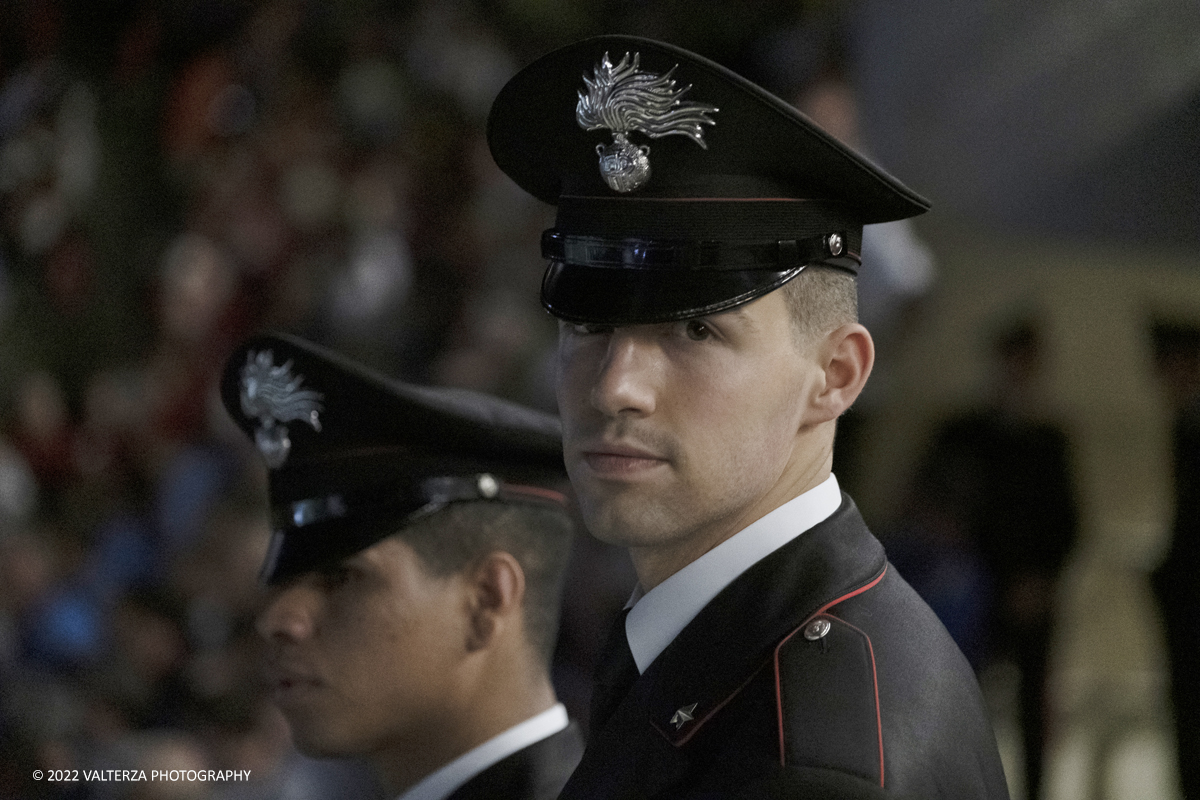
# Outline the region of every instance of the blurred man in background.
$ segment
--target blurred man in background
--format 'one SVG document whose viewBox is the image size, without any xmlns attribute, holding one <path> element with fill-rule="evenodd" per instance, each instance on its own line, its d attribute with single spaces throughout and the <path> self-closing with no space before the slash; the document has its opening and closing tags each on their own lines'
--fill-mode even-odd
<svg viewBox="0 0 1200 800">
<path fill-rule="evenodd" d="M 276 524 L 262 576 L 271 588 L 256 627 L 267 643 L 271 689 L 300 751 L 313 756 L 360 756 L 372 765 L 388 791 L 409 800 L 555 797 L 579 759 L 582 742 L 548 681 L 558 621 L 558 601 L 572 533 L 564 497 L 551 487 L 562 478 L 557 420 L 480 395 L 392 384 L 333 354 L 294 338 L 260 337 L 243 345 L 230 360 L 221 386 L 224 404 L 270 465 L 270 497 Z"/>
<path fill-rule="evenodd" d="M 1173 460 L 1175 499 L 1175 516 L 1169 552 L 1152 576 L 1152 584 L 1159 601 L 1165 627 L 1180 783 L 1184 798 L 1200 797 L 1200 690 L 1195 682 L 1200 670 L 1200 584 L 1194 573 L 1200 560 L 1200 328 L 1162 322 L 1153 329 L 1156 363 L 1174 413 Z"/>
<path fill-rule="evenodd" d="M 919 476 L 933 484 L 917 488 L 943 514 L 950 550 L 977 556 L 983 572 L 975 586 L 964 591 L 945 611 L 967 617 L 952 629 L 961 636 L 960 645 L 983 666 L 1004 661 L 1019 670 L 1019 712 L 1027 793 L 1030 798 L 1040 797 L 1047 732 L 1047 679 L 1059 580 L 1077 536 L 1078 522 L 1067 431 L 1048 417 L 1037 392 L 1044 364 L 1042 335 L 1036 322 L 1023 319 L 1004 327 L 991 339 L 990 348 L 996 372 L 991 398 L 985 405 L 946 421 L 935 434 Z"/>
</svg>

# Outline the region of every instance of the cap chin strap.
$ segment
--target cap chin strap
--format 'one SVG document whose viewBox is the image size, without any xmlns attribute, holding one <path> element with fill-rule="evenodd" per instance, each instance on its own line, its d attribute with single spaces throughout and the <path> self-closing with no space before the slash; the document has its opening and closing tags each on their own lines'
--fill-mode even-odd
<svg viewBox="0 0 1200 800">
<path fill-rule="evenodd" d="M 760 270 L 780 271 L 806 265 L 821 264 L 846 270 L 856 274 L 861 261 L 860 255 L 848 249 L 846 232 L 835 232 L 799 239 L 764 241 L 721 241 L 618 239 L 564 234 L 556 229 L 549 229 L 542 234 L 542 254 L 545 259 L 581 266 L 624 269 L 732 270 Z"/>
</svg>

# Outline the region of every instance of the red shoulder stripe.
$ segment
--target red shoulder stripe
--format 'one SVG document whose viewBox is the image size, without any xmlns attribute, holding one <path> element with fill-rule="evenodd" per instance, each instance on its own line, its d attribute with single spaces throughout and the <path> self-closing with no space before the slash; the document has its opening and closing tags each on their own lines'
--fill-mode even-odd
<svg viewBox="0 0 1200 800">
<path fill-rule="evenodd" d="M 882 732 L 882 725 L 877 672 L 872 642 L 869 635 L 860 629 L 840 618 L 830 614 L 829 616 L 861 634 L 866 640 L 871 661 L 878 738 L 879 754 L 880 786 L 884 787 L 884 754 Z"/>
<path fill-rule="evenodd" d="M 875 587 L 884 577 L 888 569 L 888 564 L 885 563 L 884 567 L 878 575 L 866 584 L 846 594 L 831 601 L 817 610 L 810 619 L 824 613 L 829 609 L 848 599 L 863 593 Z"/>
</svg>

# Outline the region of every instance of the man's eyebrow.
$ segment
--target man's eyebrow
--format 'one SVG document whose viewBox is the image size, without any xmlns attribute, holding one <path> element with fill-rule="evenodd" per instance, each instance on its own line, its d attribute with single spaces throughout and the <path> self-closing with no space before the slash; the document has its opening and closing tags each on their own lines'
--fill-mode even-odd
<svg viewBox="0 0 1200 800">
<path fill-rule="evenodd" d="M 718 318 L 725 317 L 733 317 L 748 328 L 754 330 L 758 329 L 758 325 L 753 316 L 748 313 L 746 305 L 739 305 L 737 307 L 716 313 L 709 316 Z"/>
</svg>

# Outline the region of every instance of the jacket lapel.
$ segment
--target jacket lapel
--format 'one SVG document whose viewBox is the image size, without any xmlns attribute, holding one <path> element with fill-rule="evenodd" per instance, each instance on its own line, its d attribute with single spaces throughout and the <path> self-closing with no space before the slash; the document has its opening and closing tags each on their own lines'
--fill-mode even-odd
<svg viewBox="0 0 1200 800">
<path fill-rule="evenodd" d="M 650 686 L 643 675 L 620 701 L 604 725 L 592 734 L 581 762 L 564 789 L 560 800 L 571 798 L 617 800 L 651 797 L 662 792 L 685 777 L 689 770 L 689 761 L 684 751 L 671 745 L 652 727 L 646 724 L 647 693 Z"/>
<path fill-rule="evenodd" d="M 841 507 L 830 517 L 751 567 L 721 592 L 684 629 L 636 681 L 605 722 L 595 728 L 581 763 L 562 794 L 562 798 L 614 798 L 653 797 L 682 780 L 690 770 L 686 743 L 731 700 L 770 657 L 776 644 L 828 603 L 872 581 L 887 563 L 881 545 L 871 536 L 852 500 L 844 494 Z"/>
<path fill-rule="evenodd" d="M 644 672 L 649 721 L 671 744 L 682 746 L 730 700 L 770 657 L 776 644 L 829 602 L 875 579 L 887 562 L 881 545 L 870 534 L 852 500 L 844 494 L 842 505 L 831 517 L 810 529 L 747 570 L 713 599 Z"/>
</svg>

